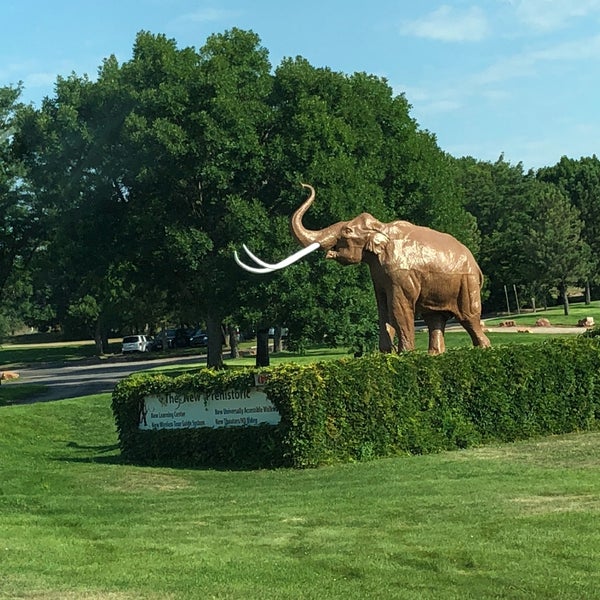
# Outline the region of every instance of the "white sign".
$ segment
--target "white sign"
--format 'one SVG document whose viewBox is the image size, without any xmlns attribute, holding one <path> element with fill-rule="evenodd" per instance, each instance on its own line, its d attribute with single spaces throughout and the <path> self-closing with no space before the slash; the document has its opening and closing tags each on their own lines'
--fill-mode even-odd
<svg viewBox="0 0 600 600">
<path fill-rule="evenodd" d="M 200 394 L 192 399 L 175 394 L 150 395 L 145 398 L 140 416 L 139 429 L 148 430 L 194 428 L 207 427 L 211 428 L 253 426 L 264 423 L 276 425 L 280 420 L 280 415 L 264 392 L 251 389 L 231 389 L 223 392 Z"/>
</svg>

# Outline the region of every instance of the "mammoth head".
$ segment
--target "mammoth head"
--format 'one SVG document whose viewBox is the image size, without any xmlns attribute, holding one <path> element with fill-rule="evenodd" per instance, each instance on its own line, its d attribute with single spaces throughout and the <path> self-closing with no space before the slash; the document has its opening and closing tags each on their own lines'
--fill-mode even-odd
<svg viewBox="0 0 600 600">
<path fill-rule="evenodd" d="M 302 218 L 312 204 L 315 198 L 315 190 L 311 185 L 302 183 L 302 186 L 310 190 L 310 195 L 291 217 L 291 229 L 294 236 L 304 248 L 284 260 L 274 264 L 264 262 L 252 254 L 247 247 L 243 246 L 249 257 L 260 267 L 251 267 L 242 263 L 235 252 L 234 257 L 239 266 L 251 272 L 266 273 L 279 269 L 289 265 L 318 248 L 328 251 L 325 258 L 333 259 L 345 265 L 361 263 L 365 257 L 364 250 L 379 256 L 387 242 L 387 237 L 382 230 L 382 224 L 368 213 L 364 213 L 349 221 L 339 222 L 319 230 L 310 230 L 303 225 Z"/>
<path fill-rule="evenodd" d="M 382 231 L 382 224 L 368 213 L 363 213 L 350 221 L 343 223 L 335 244 L 327 253 L 326 258 L 333 259 L 344 265 L 355 264 L 368 261 L 370 253 L 379 257 L 384 250 L 389 239 L 387 235 Z"/>
<path fill-rule="evenodd" d="M 382 253 L 389 239 L 383 230 L 383 224 L 368 213 L 363 213 L 349 221 L 339 222 L 321 230 L 307 230 L 302 223 L 302 218 L 314 200 L 315 192 L 311 185 L 301 184 L 311 191 L 310 196 L 297 210 L 293 215 L 291 221 L 291 227 L 294 237 L 304 246 L 316 243 L 327 252 L 326 258 L 333 259 L 345 265 L 361 263 L 365 258 L 364 251 L 368 251 L 378 256 Z"/>
</svg>

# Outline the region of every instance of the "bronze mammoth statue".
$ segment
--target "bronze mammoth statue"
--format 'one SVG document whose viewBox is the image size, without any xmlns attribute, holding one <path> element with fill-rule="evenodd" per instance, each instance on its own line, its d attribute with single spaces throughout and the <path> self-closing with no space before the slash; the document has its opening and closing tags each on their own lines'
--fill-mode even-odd
<svg viewBox="0 0 600 600">
<path fill-rule="evenodd" d="M 415 314 L 421 315 L 429 330 L 429 352 L 435 354 L 445 352 L 444 333 L 448 318 L 455 317 L 470 335 L 473 345 L 487 347 L 490 343 L 481 326 L 481 306 L 480 293 L 483 280 L 482 273 L 471 252 L 451 235 L 403 221 L 383 223 L 366 212 L 349 221 L 340 222 L 320 230 L 308 230 L 304 226 L 301 220 L 315 199 L 315 190 L 309 184 L 301 184 L 310 191 L 309 197 L 294 213 L 291 220 L 291 228 L 295 237 L 305 248 L 277 264 L 267 263 L 254 256 L 245 245 L 244 249 L 257 266 L 246 266 L 235 253 L 237 263 L 250 272 L 267 273 L 285 267 L 318 248 L 328 251 L 326 257 L 344 265 L 366 263 L 370 270 L 377 302 L 379 323 L 379 350 L 390 353 L 394 347 L 394 336 L 398 337 L 398 351 L 414 349 Z"/>
</svg>

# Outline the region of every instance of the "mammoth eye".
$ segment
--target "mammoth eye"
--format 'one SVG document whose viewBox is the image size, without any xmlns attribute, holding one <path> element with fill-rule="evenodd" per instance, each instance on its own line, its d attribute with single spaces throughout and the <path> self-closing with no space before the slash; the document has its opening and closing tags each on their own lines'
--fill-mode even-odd
<svg viewBox="0 0 600 600">
<path fill-rule="evenodd" d="M 352 227 L 347 226 L 342 229 L 342 233 L 345 235 L 352 235 L 353 231 Z"/>
</svg>

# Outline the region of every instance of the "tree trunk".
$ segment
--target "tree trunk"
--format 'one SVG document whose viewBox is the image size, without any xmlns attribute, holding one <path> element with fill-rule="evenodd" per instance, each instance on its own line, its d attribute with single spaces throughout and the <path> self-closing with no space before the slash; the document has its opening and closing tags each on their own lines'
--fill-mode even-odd
<svg viewBox="0 0 600 600">
<path fill-rule="evenodd" d="M 229 324 L 228 329 L 229 344 L 230 350 L 230 355 L 232 359 L 239 357 L 239 350 L 238 341 L 237 328 Z"/>
<path fill-rule="evenodd" d="M 96 322 L 94 338 L 96 355 L 101 357 L 104 353 L 103 342 L 102 328 L 100 318 Z"/>
<path fill-rule="evenodd" d="M 589 280 L 586 281 L 585 290 L 585 302 L 586 306 L 591 304 L 591 291 L 590 284 Z"/>
<path fill-rule="evenodd" d="M 561 294 L 564 312 L 564 315 L 567 316 L 569 315 L 569 303 L 567 290 L 567 286 L 565 285 L 561 287 Z"/>
<path fill-rule="evenodd" d="M 269 346 L 269 339 L 268 335 L 269 327 L 263 328 L 257 330 L 257 344 L 256 363 L 256 367 L 266 367 L 270 365 Z"/>
<path fill-rule="evenodd" d="M 211 368 L 220 369 L 224 368 L 223 358 L 222 353 L 223 337 L 220 319 L 216 318 L 212 315 L 208 315 L 207 320 L 207 333 L 208 337 L 207 360 L 207 367 Z"/>
</svg>

